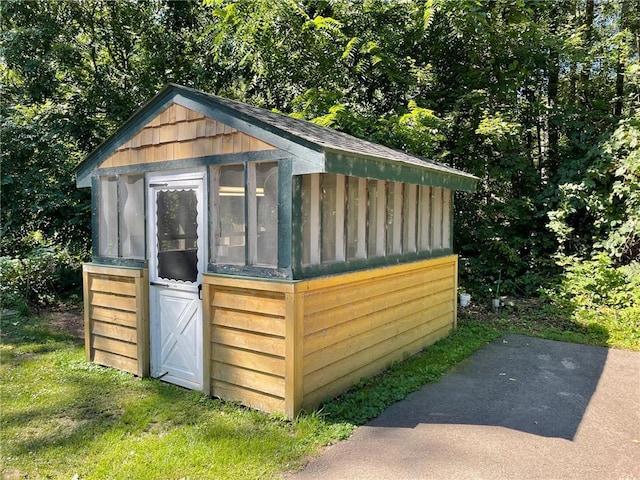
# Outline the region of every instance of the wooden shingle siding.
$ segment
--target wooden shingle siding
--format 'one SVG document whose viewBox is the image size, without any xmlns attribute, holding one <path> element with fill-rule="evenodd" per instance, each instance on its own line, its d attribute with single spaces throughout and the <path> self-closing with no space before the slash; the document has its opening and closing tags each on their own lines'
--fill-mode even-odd
<svg viewBox="0 0 640 480">
<path fill-rule="evenodd" d="M 229 279 L 205 276 L 203 282 L 209 290 L 206 295 L 208 305 L 205 309 L 205 321 L 210 322 L 209 329 L 210 394 L 228 400 L 238 401 L 247 406 L 268 411 L 285 411 L 285 293 L 278 290 L 278 284 L 257 281 L 253 282 L 241 279 Z"/>
<path fill-rule="evenodd" d="M 394 361 L 400 361 L 442 338 L 455 326 L 457 274 L 457 255 L 411 263 L 296 282 L 282 282 L 211 275 L 204 275 L 205 320 L 208 324 L 210 393 L 215 396 L 234 401 L 268 412 L 280 411 L 293 418 L 302 408 L 316 408 L 322 401 L 340 394 L 362 378 L 372 376 L 388 367 Z"/>
<path fill-rule="evenodd" d="M 134 165 L 215 155 L 271 150 L 275 147 L 194 111 L 177 104 L 172 104 L 145 126 L 134 136 L 121 146 L 111 155 L 101 163 L 100 168 L 120 167 Z"/>
<path fill-rule="evenodd" d="M 83 269 L 85 324 L 85 347 L 87 360 L 124 370 L 139 376 L 147 376 L 149 371 L 148 294 L 147 269 L 129 269 L 86 264 Z"/>
</svg>

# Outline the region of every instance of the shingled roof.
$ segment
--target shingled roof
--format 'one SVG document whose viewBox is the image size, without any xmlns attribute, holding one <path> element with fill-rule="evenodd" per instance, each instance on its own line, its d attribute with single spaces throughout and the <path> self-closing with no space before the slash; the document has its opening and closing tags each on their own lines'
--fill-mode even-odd
<svg viewBox="0 0 640 480">
<path fill-rule="evenodd" d="M 367 161 L 391 164 L 390 172 L 398 171 L 392 167 L 405 166 L 416 171 L 424 171 L 450 180 L 438 184 L 462 190 L 474 190 L 477 180 L 475 176 L 440 163 L 429 160 L 343 133 L 333 129 L 278 113 L 190 88 L 174 84 L 168 84 L 152 99 L 135 113 L 113 136 L 108 139 L 86 158 L 76 169 L 79 178 L 78 184 L 82 184 L 80 177 L 86 177 L 88 172 L 97 166 L 98 162 L 129 138 L 136 129 L 167 104 L 174 102 L 200 111 L 206 115 L 213 116 L 217 113 L 222 113 L 228 124 L 238 120 L 251 127 L 251 134 L 260 138 L 261 131 L 270 133 L 268 137 L 263 139 L 286 151 L 291 151 L 286 146 L 273 141 L 275 136 L 321 154 L 325 159 L 319 171 L 349 174 L 354 163 Z M 243 125 L 232 125 L 241 131 Z M 415 183 L 427 183 L 418 179 Z"/>
</svg>

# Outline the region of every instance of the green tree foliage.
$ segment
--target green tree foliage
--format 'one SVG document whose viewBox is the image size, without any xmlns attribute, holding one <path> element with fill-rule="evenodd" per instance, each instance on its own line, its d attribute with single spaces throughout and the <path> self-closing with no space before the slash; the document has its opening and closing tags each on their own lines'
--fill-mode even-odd
<svg viewBox="0 0 640 480">
<path fill-rule="evenodd" d="M 455 248 L 465 258 L 461 272 L 466 286 L 486 287 L 501 274 L 504 292 L 532 293 L 556 271 L 555 254 L 589 256 L 595 250 L 606 250 L 619 266 L 638 259 L 638 115 L 640 99 L 640 0 L 409 0 L 395 3 L 384 0 L 212 0 L 194 1 L 18 0 L 2 4 L 3 91 L 2 114 L 3 169 L 2 250 L 17 253 L 20 239 L 35 231 L 86 247 L 88 239 L 88 192 L 74 190 L 71 169 L 165 82 L 177 82 L 303 118 L 469 171 L 480 178 L 478 192 L 456 196 Z"/>
</svg>

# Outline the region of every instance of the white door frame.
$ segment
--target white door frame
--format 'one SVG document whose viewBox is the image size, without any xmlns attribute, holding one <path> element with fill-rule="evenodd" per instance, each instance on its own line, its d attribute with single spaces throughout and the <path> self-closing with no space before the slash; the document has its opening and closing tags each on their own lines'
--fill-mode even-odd
<svg viewBox="0 0 640 480">
<path fill-rule="evenodd" d="M 204 369 L 203 352 L 203 323 L 201 293 L 202 277 L 207 263 L 207 186 L 205 169 L 185 171 L 147 173 L 147 203 L 148 207 L 147 230 L 149 261 L 150 360 L 151 376 L 161 378 L 165 381 L 196 390 L 203 390 L 203 373 Z M 160 278 L 158 274 L 157 215 L 157 193 L 165 190 L 195 190 L 197 197 L 197 222 L 198 226 L 197 255 L 197 278 L 195 282 Z M 189 336 L 179 340 L 189 340 L 188 349 L 184 341 L 177 342 L 175 346 L 182 343 L 184 351 L 179 354 L 191 357 L 183 363 L 191 365 L 188 372 L 174 367 L 163 360 L 167 346 L 168 332 L 178 334 L 183 326 L 177 325 L 183 318 L 174 318 L 176 324 L 168 326 L 161 323 L 167 321 L 167 313 L 171 310 L 165 307 L 171 304 L 175 305 L 179 312 L 181 303 L 185 306 L 183 313 L 188 311 L 195 323 L 190 327 Z"/>
</svg>

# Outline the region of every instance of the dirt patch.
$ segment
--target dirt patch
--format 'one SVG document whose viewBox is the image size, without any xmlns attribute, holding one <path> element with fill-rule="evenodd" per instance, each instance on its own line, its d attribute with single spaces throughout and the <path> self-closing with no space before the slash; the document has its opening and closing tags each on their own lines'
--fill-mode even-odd
<svg viewBox="0 0 640 480">
<path fill-rule="evenodd" d="M 44 316 L 49 330 L 55 333 L 65 333 L 80 339 L 84 338 L 84 318 L 82 308 L 71 308 L 69 309 L 58 309 L 47 312 Z"/>
</svg>

